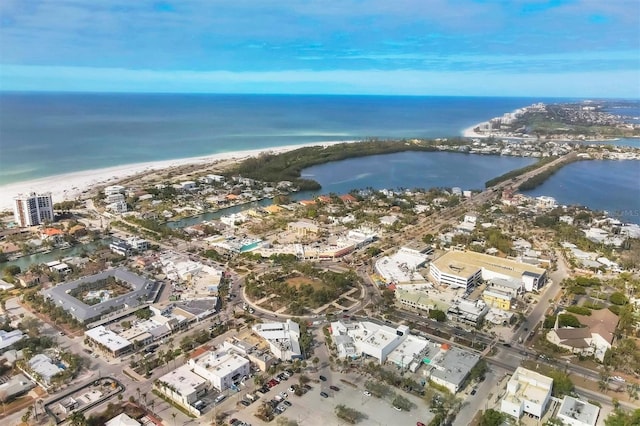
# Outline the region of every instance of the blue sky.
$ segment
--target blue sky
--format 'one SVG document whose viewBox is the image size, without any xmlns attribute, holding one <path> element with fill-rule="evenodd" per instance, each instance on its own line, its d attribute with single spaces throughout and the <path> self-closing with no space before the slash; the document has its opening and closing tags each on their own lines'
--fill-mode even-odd
<svg viewBox="0 0 640 426">
<path fill-rule="evenodd" d="M 71 91 L 272 93 L 312 93 L 605 97 L 640 98 L 640 2 L 636 0 L 217 0 L 175 0 L 171 1 L 127 0 L 1 0 L 0 5 L 0 90 Z"/>
</svg>

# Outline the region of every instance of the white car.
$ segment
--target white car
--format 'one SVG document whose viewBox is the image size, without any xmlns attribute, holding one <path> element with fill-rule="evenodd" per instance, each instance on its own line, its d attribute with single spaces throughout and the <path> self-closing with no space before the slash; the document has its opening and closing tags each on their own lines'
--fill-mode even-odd
<svg viewBox="0 0 640 426">
<path fill-rule="evenodd" d="M 370 392 L 365 390 L 363 393 L 365 396 L 371 396 L 371 393 Z"/>
<path fill-rule="evenodd" d="M 397 411 L 402 411 L 402 409 L 394 405 L 393 408 Z"/>
</svg>

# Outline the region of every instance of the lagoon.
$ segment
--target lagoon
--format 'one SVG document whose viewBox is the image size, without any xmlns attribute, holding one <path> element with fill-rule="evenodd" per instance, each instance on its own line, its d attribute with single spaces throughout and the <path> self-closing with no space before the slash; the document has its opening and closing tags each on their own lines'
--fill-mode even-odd
<svg viewBox="0 0 640 426">
<path fill-rule="evenodd" d="M 446 188 L 459 187 L 464 190 L 484 190 L 486 181 L 509 171 L 534 163 L 536 159 L 530 158 L 469 154 L 450 152 L 407 152 L 361 157 L 318 165 L 302 170 L 302 177 L 317 180 L 323 187 L 317 194 L 325 194 L 330 193 L 343 194 L 355 189 L 371 188 L 375 189 L 420 188 L 430 188 L 439 187 Z M 308 193 L 303 195 L 311 196 L 315 193 Z"/>
</svg>

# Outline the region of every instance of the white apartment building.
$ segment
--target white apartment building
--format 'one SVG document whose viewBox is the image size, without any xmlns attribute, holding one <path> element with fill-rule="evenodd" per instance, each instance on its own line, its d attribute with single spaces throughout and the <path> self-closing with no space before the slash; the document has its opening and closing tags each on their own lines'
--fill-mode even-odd
<svg viewBox="0 0 640 426">
<path fill-rule="evenodd" d="M 234 383 L 242 380 L 250 375 L 250 364 L 249 360 L 229 350 L 222 349 L 217 351 L 210 351 L 196 358 L 190 359 L 188 363 L 193 372 L 207 380 L 215 388 L 219 391 L 223 391 L 231 387 Z"/>
<path fill-rule="evenodd" d="M 550 400 L 553 383 L 553 379 L 531 370 L 526 369 L 519 366 L 507 384 L 506 392 L 501 403 L 501 411 L 516 418 L 520 418 L 525 412 L 541 419 Z"/>
<path fill-rule="evenodd" d="M 38 194 L 34 192 L 29 194 L 20 194 L 14 198 L 14 217 L 17 224 L 21 227 L 35 226 L 45 222 L 52 222 L 54 219 L 54 214 L 52 196 L 50 192 Z"/>
</svg>

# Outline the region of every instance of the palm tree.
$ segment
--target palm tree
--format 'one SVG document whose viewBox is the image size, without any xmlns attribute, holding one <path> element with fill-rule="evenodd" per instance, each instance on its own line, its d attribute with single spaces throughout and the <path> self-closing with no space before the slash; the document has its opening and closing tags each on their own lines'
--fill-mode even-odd
<svg viewBox="0 0 640 426">
<path fill-rule="evenodd" d="M 174 425 L 175 426 L 175 421 L 177 414 L 174 412 L 172 412 L 173 423 Z"/>
<path fill-rule="evenodd" d="M 86 419 L 83 413 L 82 412 L 74 411 L 68 418 L 69 421 L 71 426 L 85 426 L 87 423 Z"/>
<path fill-rule="evenodd" d="M 136 390 L 138 396 L 138 400 L 140 400 L 141 391 L 139 387 L 137 387 Z"/>
</svg>

